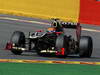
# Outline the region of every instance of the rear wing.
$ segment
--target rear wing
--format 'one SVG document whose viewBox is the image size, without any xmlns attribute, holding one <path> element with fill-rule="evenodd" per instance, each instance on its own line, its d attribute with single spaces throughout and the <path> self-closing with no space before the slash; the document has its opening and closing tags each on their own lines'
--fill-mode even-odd
<svg viewBox="0 0 100 75">
<path fill-rule="evenodd" d="M 62 22 L 61 25 L 65 28 L 77 29 L 77 27 L 80 27 L 80 23 L 67 22 Z"/>
<path fill-rule="evenodd" d="M 80 40 L 81 32 L 81 28 L 80 23 L 76 23 L 68 22 L 62 22 L 62 24 L 63 28 L 74 29 L 76 30 L 76 34 L 78 42 Z"/>
<path fill-rule="evenodd" d="M 60 28 L 58 27 L 62 28 L 66 28 L 77 29 L 77 27 L 81 27 L 80 24 L 81 23 L 70 22 L 66 22 L 62 21 L 59 19 L 52 19 L 51 22 L 52 20 L 51 26 L 56 27 Z"/>
</svg>

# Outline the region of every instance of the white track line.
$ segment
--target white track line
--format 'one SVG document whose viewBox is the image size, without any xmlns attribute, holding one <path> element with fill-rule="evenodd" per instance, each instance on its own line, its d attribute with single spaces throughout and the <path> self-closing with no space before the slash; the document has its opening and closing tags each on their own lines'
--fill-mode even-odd
<svg viewBox="0 0 100 75">
<path fill-rule="evenodd" d="M 29 20 L 24 20 L 15 18 L 5 17 L 0 17 L 0 19 L 7 20 L 17 21 L 20 22 L 33 23 L 46 25 L 51 25 L 48 23 L 42 22 Z M 82 30 L 92 32 L 100 32 L 100 30 L 92 29 L 86 28 L 82 28 Z"/>
</svg>

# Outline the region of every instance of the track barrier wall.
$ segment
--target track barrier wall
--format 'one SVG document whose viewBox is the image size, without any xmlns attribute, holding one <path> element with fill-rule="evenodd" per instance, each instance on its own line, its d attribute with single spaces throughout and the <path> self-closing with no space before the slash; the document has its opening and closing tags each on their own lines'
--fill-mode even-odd
<svg viewBox="0 0 100 75">
<path fill-rule="evenodd" d="M 100 25 L 100 1 L 94 0 L 8 0 L 10 1 L 6 0 L 0 0 L 0 13 L 3 14 L 10 14 L 20 16 L 25 16 L 37 18 L 48 19 L 54 18 L 58 18 L 62 20 L 76 22 L 78 22 L 86 24 L 91 24 Z"/>
<path fill-rule="evenodd" d="M 78 21 L 79 7 L 79 0 L 8 0 L 10 1 L 6 0 L 0 0 L 0 12 L 5 14 L 7 13 L 11 14 L 24 16 L 35 17 L 46 19 L 55 18 L 59 18 L 63 20 L 73 21 L 76 22 Z"/>
<path fill-rule="evenodd" d="M 80 14 L 79 21 L 80 23 L 93 24 L 100 25 L 100 0 L 80 0 L 80 12 L 79 16 Z"/>
</svg>

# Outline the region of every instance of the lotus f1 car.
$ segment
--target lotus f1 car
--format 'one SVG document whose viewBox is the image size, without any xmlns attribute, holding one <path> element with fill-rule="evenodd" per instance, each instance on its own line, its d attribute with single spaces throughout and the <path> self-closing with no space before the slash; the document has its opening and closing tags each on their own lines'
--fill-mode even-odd
<svg viewBox="0 0 100 75">
<path fill-rule="evenodd" d="M 38 31 L 30 33 L 29 31 L 29 36 L 27 37 L 25 37 L 25 34 L 23 32 L 19 31 L 15 31 L 12 35 L 10 40 L 11 41 L 7 43 L 6 48 L 7 49 L 11 50 L 12 53 L 16 55 L 19 55 L 23 53 L 21 52 L 27 51 L 31 51 L 35 52 L 39 55 L 50 55 L 63 56 L 67 56 L 71 54 L 77 54 L 81 57 L 91 57 L 93 47 L 92 38 L 89 36 L 81 36 L 81 28 L 80 23 L 64 22 L 61 21 L 57 19 L 54 19 L 52 23 L 51 22 L 51 27 L 48 28 L 46 32 Z M 69 35 L 67 35 L 67 29 L 71 29 L 76 31 L 75 34 L 76 35 L 76 39 L 73 38 L 71 34 Z M 66 29 L 66 31 L 63 30 Z"/>
</svg>

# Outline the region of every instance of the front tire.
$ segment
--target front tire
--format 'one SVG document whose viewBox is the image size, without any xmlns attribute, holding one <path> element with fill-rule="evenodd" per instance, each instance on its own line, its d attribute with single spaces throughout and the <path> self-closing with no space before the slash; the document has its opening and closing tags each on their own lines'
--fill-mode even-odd
<svg viewBox="0 0 100 75">
<path fill-rule="evenodd" d="M 69 51 L 69 40 L 67 36 L 65 35 L 59 35 L 56 40 L 56 50 L 59 52 L 61 52 L 62 47 L 64 50 L 64 54 L 58 55 L 58 57 L 66 57 L 68 55 Z"/>
<path fill-rule="evenodd" d="M 12 35 L 11 40 L 10 40 L 12 44 L 14 44 L 15 47 L 20 47 L 24 48 L 25 46 L 25 36 L 23 32 L 19 31 L 15 31 Z M 12 49 L 11 52 L 16 55 L 21 55 L 23 51 L 18 49 Z"/>
</svg>

